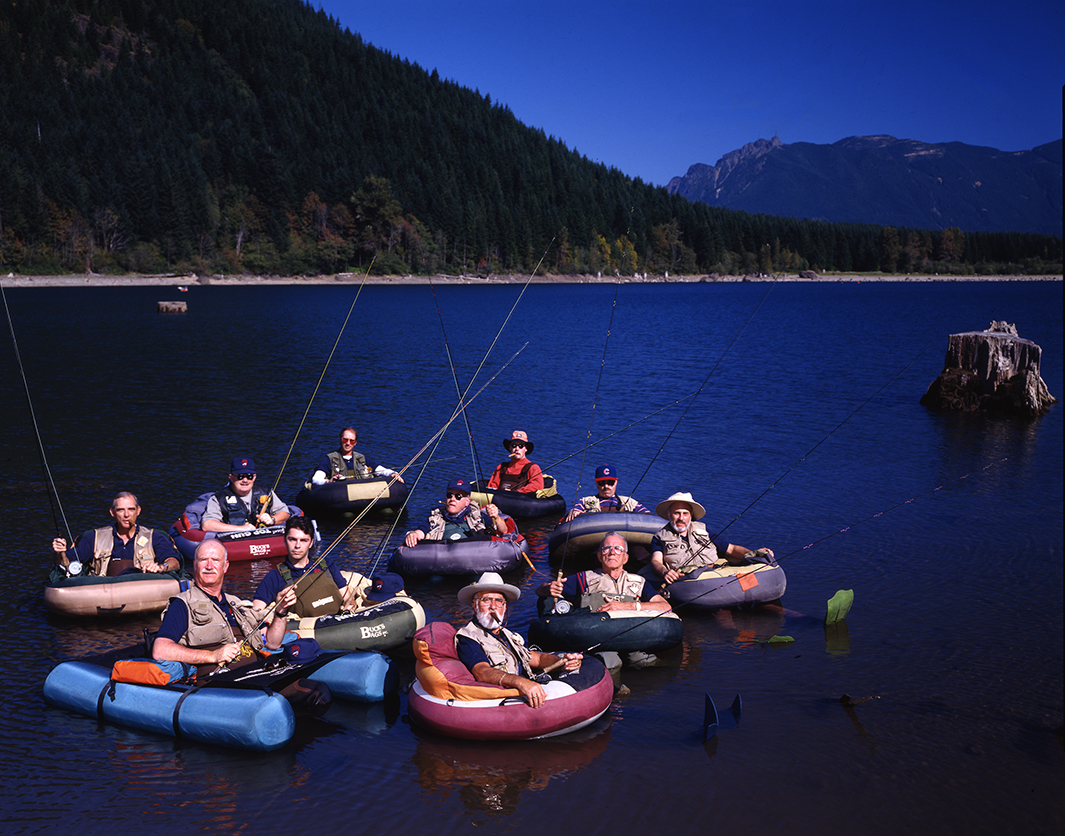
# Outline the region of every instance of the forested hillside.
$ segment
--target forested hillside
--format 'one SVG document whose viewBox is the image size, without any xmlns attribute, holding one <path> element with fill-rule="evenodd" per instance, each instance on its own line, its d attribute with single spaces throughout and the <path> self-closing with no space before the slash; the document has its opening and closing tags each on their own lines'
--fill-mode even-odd
<svg viewBox="0 0 1065 836">
<path fill-rule="evenodd" d="M 555 138 L 520 124 L 508 108 L 373 47 L 299 0 L 11 0 L 0 7 L 0 264 L 5 272 L 108 271 L 312 274 L 364 268 L 374 259 L 374 272 L 531 271 L 546 253 L 543 269 L 555 272 L 765 272 L 806 269 L 972 272 L 1060 270 L 1061 237 L 835 224 L 753 215 L 697 204 L 590 161 Z"/>
</svg>

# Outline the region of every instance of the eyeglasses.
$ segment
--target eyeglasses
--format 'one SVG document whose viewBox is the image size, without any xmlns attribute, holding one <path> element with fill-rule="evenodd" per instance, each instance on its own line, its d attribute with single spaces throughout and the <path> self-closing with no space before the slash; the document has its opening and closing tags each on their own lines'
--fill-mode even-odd
<svg viewBox="0 0 1065 836">
<path fill-rule="evenodd" d="M 503 598 L 491 598 L 481 597 L 477 599 L 478 605 L 496 609 L 502 609 L 506 607 L 506 600 Z"/>
<path fill-rule="evenodd" d="M 606 554 L 615 552 L 624 554 L 626 551 L 626 547 L 619 545 L 611 545 L 607 546 L 600 546 L 600 552 Z"/>
<path fill-rule="evenodd" d="M 447 492 L 446 497 L 448 499 L 461 499 L 466 497 L 466 494 L 455 492 Z"/>
<path fill-rule="evenodd" d="M 234 478 L 237 480 L 254 480 L 256 475 L 255 473 L 242 473 L 240 474 L 234 474 Z"/>
</svg>

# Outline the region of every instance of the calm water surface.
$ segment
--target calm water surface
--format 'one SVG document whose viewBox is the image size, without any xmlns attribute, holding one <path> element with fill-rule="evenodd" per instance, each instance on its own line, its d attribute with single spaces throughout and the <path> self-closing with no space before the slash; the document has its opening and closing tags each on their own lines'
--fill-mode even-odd
<svg viewBox="0 0 1065 836">
<path fill-rule="evenodd" d="M 1062 748 L 1062 406 L 1035 422 L 929 413 L 917 401 L 941 367 L 948 334 L 1006 319 L 1043 348 L 1043 375 L 1053 395 L 1062 396 L 1062 283 L 780 284 L 529 287 L 454 287 L 365 288 L 305 420 L 303 416 L 357 289 L 350 287 L 191 288 L 187 316 L 158 316 L 154 302 L 179 295 L 162 289 L 6 290 L 15 331 L 61 507 L 49 496 L 9 334 L 0 343 L 0 491 L 9 519 L 2 647 L 8 671 L 0 682 L 0 820 L 10 833 L 219 832 L 464 832 L 472 825 L 579 833 L 731 829 L 760 833 L 1060 833 L 1065 825 L 1065 759 Z M 409 725 L 404 698 L 374 706 L 337 705 L 278 753 L 251 756 L 102 725 L 44 705 L 40 685 L 56 662 L 127 641 L 156 620 L 74 623 L 47 616 L 41 598 L 54 533 L 100 525 L 116 489 L 138 492 L 148 525 L 167 526 L 194 496 L 223 483 L 231 456 L 251 453 L 264 480 L 290 499 L 345 423 L 359 427 L 361 450 L 391 466 L 405 465 L 449 417 L 457 396 L 449 352 L 461 386 L 479 387 L 520 351 L 468 409 L 474 447 L 461 420 L 406 472 L 417 487 L 396 531 L 380 520 L 345 533 L 335 553 L 344 568 L 370 570 L 429 511 L 449 477 L 491 471 L 511 430 L 525 429 L 568 500 L 590 491 L 595 466 L 612 462 L 621 472 L 621 489 L 651 505 L 676 490 L 689 490 L 708 508 L 707 525 L 735 543 L 774 548 L 789 576 L 783 609 L 707 614 L 685 613 L 685 643 L 650 669 L 622 674 L 631 694 L 616 700 L 605 720 L 575 737 L 516 745 L 488 745 L 434 738 Z M 513 610 L 511 624 L 523 630 L 534 612 L 532 590 L 546 578 L 548 519 L 525 525 L 536 567 L 512 578 L 526 593 Z M 707 691 L 722 705 L 743 694 L 741 726 L 701 743 L 702 704 Z M 464 620 L 452 580 L 414 589 L 432 619 Z M 821 624 L 827 598 L 843 587 L 856 591 L 845 634 L 826 637 Z M 270 566 L 257 562 L 232 569 L 233 591 L 249 594 Z M 844 709 L 841 694 L 880 698 Z M 773 635 L 793 636 L 794 644 L 770 648 Z"/>
</svg>

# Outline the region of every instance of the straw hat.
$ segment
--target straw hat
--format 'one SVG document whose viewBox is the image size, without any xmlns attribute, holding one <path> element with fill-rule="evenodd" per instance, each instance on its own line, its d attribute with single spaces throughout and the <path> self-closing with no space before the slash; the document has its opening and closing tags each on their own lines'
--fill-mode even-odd
<svg viewBox="0 0 1065 836">
<path fill-rule="evenodd" d="M 470 605 L 473 598 L 478 592 L 492 591 L 501 593 L 509 603 L 515 602 L 520 596 L 520 590 L 515 586 L 504 583 L 500 575 L 495 572 L 487 572 L 482 574 L 476 582 L 467 586 L 460 590 L 457 597 L 460 603 L 464 605 Z"/>
<path fill-rule="evenodd" d="M 656 507 L 656 514 L 665 519 L 670 519 L 669 512 L 670 506 L 677 502 L 683 502 L 689 505 L 693 520 L 700 520 L 705 514 L 705 508 L 699 503 L 694 500 L 690 492 L 677 492 L 661 502 Z"/>
</svg>

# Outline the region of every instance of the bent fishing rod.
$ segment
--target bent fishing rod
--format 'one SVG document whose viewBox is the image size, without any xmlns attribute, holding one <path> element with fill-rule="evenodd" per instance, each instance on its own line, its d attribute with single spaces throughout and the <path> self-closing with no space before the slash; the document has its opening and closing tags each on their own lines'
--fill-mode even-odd
<svg viewBox="0 0 1065 836">
<path fill-rule="evenodd" d="M 294 436 L 275 479 L 274 485 L 271 492 L 276 492 L 282 475 L 313 403 L 348 323 L 364 286 L 369 273 L 376 259 L 376 252 L 364 273 L 346 316 L 343 321 L 333 346 L 329 353 L 319 378 L 312 392 L 302 417 L 298 425 Z M 268 501 L 268 497 L 262 502 Z"/>
<path fill-rule="evenodd" d="M 67 540 L 73 548 L 74 542 L 55 482 L 47 460 L 45 448 L 34 409 L 27 378 L 23 364 L 3 283 L 0 281 L 0 296 L 2 296 L 16 359 L 24 389 L 25 395 L 31 418 L 42 468 L 50 486 L 49 499 L 54 524 L 56 529 L 60 529 L 59 518 L 62 518 L 62 527 L 66 530 Z M 56 511 L 58 505 L 58 518 Z"/>
<path fill-rule="evenodd" d="M 977 470 L 969 472 L 895 504 L 815 540 L 803 546 L 778 557 L 774 557 L 771 563 L 778 564 L 783 560 L 807 550 L 832 538 L 850 531 L 858 526 L 879 518 L 925 497 L 935 494 L 950 484 L 962 481 L 1009 460 L 1007 456 L 992 461 Z M 759 570 L 758 566 L 754 566 L 749 572 L 738 573 L 721 584 L 681 604 L 681 607 L 691 605 L 705 596 L 718 592 L 721 588 L 740 581 L 744 577 Z M 615 639 L 643 626 L 647 621 L 642 621 L 611 636 L 611 640 Z M 674 609 L 655 612 L 648 620 L 676 611 Z M 587 653 L 593 651 L 603 643 L 599 642 L 580 652 Z"/>
</svg>

